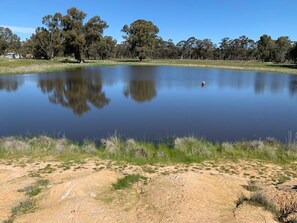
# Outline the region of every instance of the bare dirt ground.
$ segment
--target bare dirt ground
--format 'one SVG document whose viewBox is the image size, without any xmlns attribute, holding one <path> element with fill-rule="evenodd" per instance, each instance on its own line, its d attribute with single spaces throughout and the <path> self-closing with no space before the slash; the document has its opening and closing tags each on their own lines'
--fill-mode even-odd
<svg viewBox="0 0 297 223">
<path fill-rule="evenodd" d="M 80 163 L 42 162 L 30 162 L 22 160 L 17 162 L 0 161 L 0 222 L 10 219 L 14 222 L 30 223 L 35 222 L 76 222 L 106 222 L 110 223 L 117 222 L 239 222 L 277 222 L 274 215 L 260 207 L 244 204 L 236 207 L 236 202 L 241 195 L 249 196 L 250 192 L 241 185 L 247 185 L 252 181 L 257 182 L 277 205 L 292 207 L 295 203 L 297 211 L 297 190 L 293 189 L 297 186 L 297 181 L 292 169 L 270 164 L 243 161 L 238 163 L 228 162 L 221 163 L 207 162 L 200 164 L 164 166 L 166 165 L 144 166 L 130 165 L 101 160 L 89 160 Z M 139 174 L 148 178 L 136 183 L 130 188 L 115 191 L 112 186 L 118 179 L 130 174 Z M 35 196 L 31 197 L 20 191 L 40 179 L 47 179 L 50 183 Z M 12 209 L 28 199 L 34 200 L 35 206 L 29 211 L 17 214 L 12 217 Z M 285 174 L 292 177 L 284 178 Z"/>
</svg>

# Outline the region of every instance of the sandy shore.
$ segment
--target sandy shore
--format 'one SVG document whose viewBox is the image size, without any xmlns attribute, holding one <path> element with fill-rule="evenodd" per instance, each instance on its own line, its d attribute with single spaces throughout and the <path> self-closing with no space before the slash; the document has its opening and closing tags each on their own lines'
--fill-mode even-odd
<svg viewBox="0 0 297 223">
<path fill-rule="evenodd" d="M 244 203 L 240 205 L 235 204 L 241 196 L 250 196 L 251 192 L 242 185 L 257 184 L 262 192 L 267 194 L 276 205 L 283 208 L 287 205 L 295 205 L 297 211 L 297 179 L 293 177 L 287 178 L 286 182 L 281 182 L 285 170 L 288 175 L 295 169 L 285 168 L 277 165 L 243 161 L 235 163 L 231 162 L 217 163 L 208 161 L 201 164 L 181 165 L 147 165 L 141 166 L 115 163 L 111 161 L 96 159 L 78 163 L 74 162 L 65 163 L 53 161 L 41 162 L 26 160 L 14 161 L 2 160 L 0 166 L 0 222 L 10 219 L 13 222 L 109 222 L 243 222 L 278 222 L 272 212 L 266 211 L 261 207 Z M 112 186 L 118 179 L 131 174 L 140 174 L 148 179 L 137 182 L 130 188 L 119 190 L 114 190 Z M 42 179 L 48 182 L 36 195 L 26 195 L 25 189 Z M 12 210 L 29 200 L 35 202 L 30 210 L 22 211 L 13 215 Z"/>
</svg>

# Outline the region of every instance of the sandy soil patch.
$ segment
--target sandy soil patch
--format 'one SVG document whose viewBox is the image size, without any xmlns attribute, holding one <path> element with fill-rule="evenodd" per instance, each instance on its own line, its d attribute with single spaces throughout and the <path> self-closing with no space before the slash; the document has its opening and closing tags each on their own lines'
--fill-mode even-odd
<svg viewBox="0 0 297 223">
<path fill-rule="evenodd" d="M 13 222 L 109 222 L 220 222 L 277 222 L 272 214 L 262 208 L 245 204 L 236 207 L 236 202 L 242 194 L 248 196 L 250 192 L 241 185 L 248 185 L 251 180 L 256 180 L 264 187 L 263 191 L 268 194 L 276 204 L 282 206 L 281 197 L 290 197 L 288 206 L 297 201 L 297 190 L 292 189 L 297 183 L 296 179 L 291 179 L 283 184 L 273 185 L 272 181 L 257 172 L 257 165 L 253 166 L 249 163 L 232 163 L 216 164 L 209 162 L 201 164 L 166 166 L 162 165 L 148 166 L 137 166 L 124 164 L 120 165 L 113 162 L 100 160 L 90 160 L 83 163 L 72 163 L 71 165 L 57 162 L 36 162 L 17 165 L 3 162 L 0 166 L 0 222 L 10 218 L 12 208 L 27 199 L 34 199 L 37 207 L 30 213 L 24 213 L 14 216 Z M 138 174 L 147 177 L 146 181 L 137 182 L 131 188 L 120 190 L 114 190 L 112 184 L 127 174 Z M 29 197 L 19 190 L 34 183 L 39 179 L 46 179 L 50 182 L 37 196 Z M 274 177 L 274 173 L 283 169 L 278 166 L 261 164 L 261 168 L 267 170 L 266 176 Z M 244 173 L 245 165 L 250 167 L 248 175 Z"/>
</svg>

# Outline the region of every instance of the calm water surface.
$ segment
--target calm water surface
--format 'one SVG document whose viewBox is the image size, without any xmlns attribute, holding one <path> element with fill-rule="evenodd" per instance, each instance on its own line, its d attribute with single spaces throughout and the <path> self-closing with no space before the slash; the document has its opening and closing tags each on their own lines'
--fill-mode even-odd
<svg viewBox="0 0 297 223">
<path fill-rule="evenodd" d="M 66 72 L 7 76 L 0 76 L 0 136 L 36 134 L 63 135 L 73 140 L 92 139 L 97 139 L 116 134 L 126 137 L 153 139 L 176 136 L 196 135 L 214 141 L 253 139 L 265 138 L 270 136 L 285 141 L 288 136 L 288 132 L 297 132 L 297 76 L 291 75 L 221 70 L 178 67 L 154 66 L 114 66 L 112 67 L 93 67 Z M 201 87 L 201 81 L 205 81 L 207 86 Z"/>
</svg>

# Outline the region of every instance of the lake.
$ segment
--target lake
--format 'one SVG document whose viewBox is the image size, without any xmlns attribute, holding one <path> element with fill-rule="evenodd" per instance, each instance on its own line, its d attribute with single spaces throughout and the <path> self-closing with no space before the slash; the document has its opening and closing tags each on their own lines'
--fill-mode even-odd
<svg viewBox="0 0 297 223">
<path fill-rule="evenodd" d="M 84 139 L 98 139 L 116 134 L 123 137 L 129 137 L 154 140 L 163 138 L 193 135 L 213 141 L 222 141 L 247 140 L 273 137 L 285 142 L 289 132 L 297 133 L 297 76 L 292 75 L 195 68 L 187 67 L 155 66 L 101 66 L 62 72 L 39 74 L 14 75 L 0 76 L 0 136 L 45 134 L 55 136 L 66 136 L 67 138 L 80 141 Z M 206 85 L 202 86 L 201 81 L 205 81 Z"/>
</svg>

